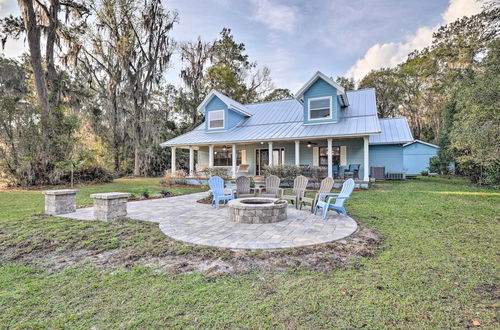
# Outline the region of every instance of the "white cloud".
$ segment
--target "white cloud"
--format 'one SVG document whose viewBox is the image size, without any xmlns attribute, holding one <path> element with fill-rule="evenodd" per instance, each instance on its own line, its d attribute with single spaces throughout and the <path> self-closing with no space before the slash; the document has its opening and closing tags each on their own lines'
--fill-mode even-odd
<svg viewBox="0 0 500 330">
<path fill-rule="evenodd" d="M 291 33 L 294 31 L 296 24 L 299 21 L 300 17 L 297 7 L 274 3 L 269 0 L 251 0 L 251 2 L 255 8 L 255 12 L 251 19 L 262 23 L 272 29 Z"/>
<path fill-rule="evenodd" d="M 360 59 L 347 71 L 346 76 L 351 77 L 357 80 L 362 78 L 373 69 L 378 69 L 384 67 L 393 67 L 405 60 L 410 52 L 416 49 L 421 49 L 431 44 L 432 40 L 432 34 L 442 25 L 450 23 L 461 17 L 475 14 L 481 12 L 481 2 L 473 0 L 450 0 L 449 6 L 442 15 L 442 23 L 433 27 L 421 27 L 412 35 L 408 36 L 404 42 L 392 43 L 376 44 L 369 48 L 363 57 Z"/>
</svg>

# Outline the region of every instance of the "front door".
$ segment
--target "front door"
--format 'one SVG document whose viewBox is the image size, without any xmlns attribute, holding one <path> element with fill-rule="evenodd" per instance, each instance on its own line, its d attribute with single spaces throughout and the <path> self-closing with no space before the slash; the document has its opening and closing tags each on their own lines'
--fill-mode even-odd
<svg viewBox="0 0 500 330">
<path fill-rule="evenodd" d="M 256 149 L 256 175 L 263 175 L 262 171 L 265 166 L 270 164 L 269 163 L 269 149 Z M 277 149 L 273 149 L 273 166 L 280 165 L 284 164 L 284 148 L 275 148 Z"/>
</svg>

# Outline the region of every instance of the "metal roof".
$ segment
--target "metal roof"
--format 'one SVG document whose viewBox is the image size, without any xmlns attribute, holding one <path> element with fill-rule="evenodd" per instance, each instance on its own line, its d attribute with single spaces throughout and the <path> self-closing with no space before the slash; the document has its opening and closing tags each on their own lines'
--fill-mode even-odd
<svg viewBox="0 0 500 330">
<path fill-rule="evenodd" d="M 413 137 L 407 121 L 405 117 L 401 117 L 397 118 L 392 118 L 380 119 L 381 133 L 376 135 L 370 135 L 369 142 L 371 144 L 403 144 L 408 142 L 413 141 Z"/>
<path fill-rule="evenodd" d="M 204 124 L 187 133 L 162 143 L 161 146 L 181 146 L 238 143 L 268 141 L 301 140 L 317 138 L 327 138 L 360 136 L 374 134 L 378 134 L 381 130 L 377 114 L 375 94 L 374 88 L 347 92 L 350 105 L 341 109 L 338 123 L 304 124 L 303 119 L 303 106 L 298 100 L 294 99 L 244 105 L 244 106 L 252 116 L 243 120 L 234 128 L 220 132 L 206 132 Z"/>
</svg>

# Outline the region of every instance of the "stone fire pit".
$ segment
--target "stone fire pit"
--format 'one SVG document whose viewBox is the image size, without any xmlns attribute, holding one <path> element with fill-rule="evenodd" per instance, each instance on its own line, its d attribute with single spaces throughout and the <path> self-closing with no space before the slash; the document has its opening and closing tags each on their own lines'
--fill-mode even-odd
<svg viewBox="0 0 500 330">
<path fill-rule="evenodd" d="M 272 223 L 282 221 L 287 218 L 287 201 L 279 201 L 276 199 L 251 197 L 249 198 L 244 198 L 232 200 L 228 202 L 229 210 L 229 219 L 235 222 L 255 224 Z"/>
</svg>

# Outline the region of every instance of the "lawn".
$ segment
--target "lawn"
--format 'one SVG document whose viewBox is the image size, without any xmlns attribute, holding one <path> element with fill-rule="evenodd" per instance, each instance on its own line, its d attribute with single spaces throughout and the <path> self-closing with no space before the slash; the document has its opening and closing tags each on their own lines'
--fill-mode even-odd
<svg viewBox="0 0 500 330">
<path fill-rule="evenodd" d="M 346 207 L 353 217 L 368 227 L 376 230 L 383 240 L 375 255 L 363 258 L 344 267 L 333 267 L 325 273 L 291 267 L 287 271 L 271 272 L 254 271 L 230 275 L 191 273 L 159 272 L 155 267 L 141 266 L 102 268 L 88 263 L 57 270 L 7 261 L 0 266 L 0 324 L 4 327 L 148 328 L 161 326 L 178 327 L 298 328 L 361 328 L 462 328 L 480 325 L 484 328 L 497 328 L 499 301 L 498 273 L 500 194 L 497 190 L 470 187 L 461 179 L 421 178 L 416 181 L 375 183 L 369 191 L 356 191 Z M 133 249 L 139 258 L 160 253 L 204 253 L 213 258 L 224 258 L 228 251 L 216 249 L 189 248 L 162 236 L 155 224 L 128 220 L 111 223 L 81 222 L 74 220 L 33 215 L 42 211 L 42 197 L 39 191 L 0 191 L 0 254 L 6 252 L 24 254 L 86 248 L 103 251 L 126 247 Z M 139 194 L 145 186 L 157 191 L 156 179 L 137 180 L 125 179 L 108 185 L 80 187 L 79 205 L 89 204 L 88 194 L 99 191 L 127 191 Z"/>
</svg>

